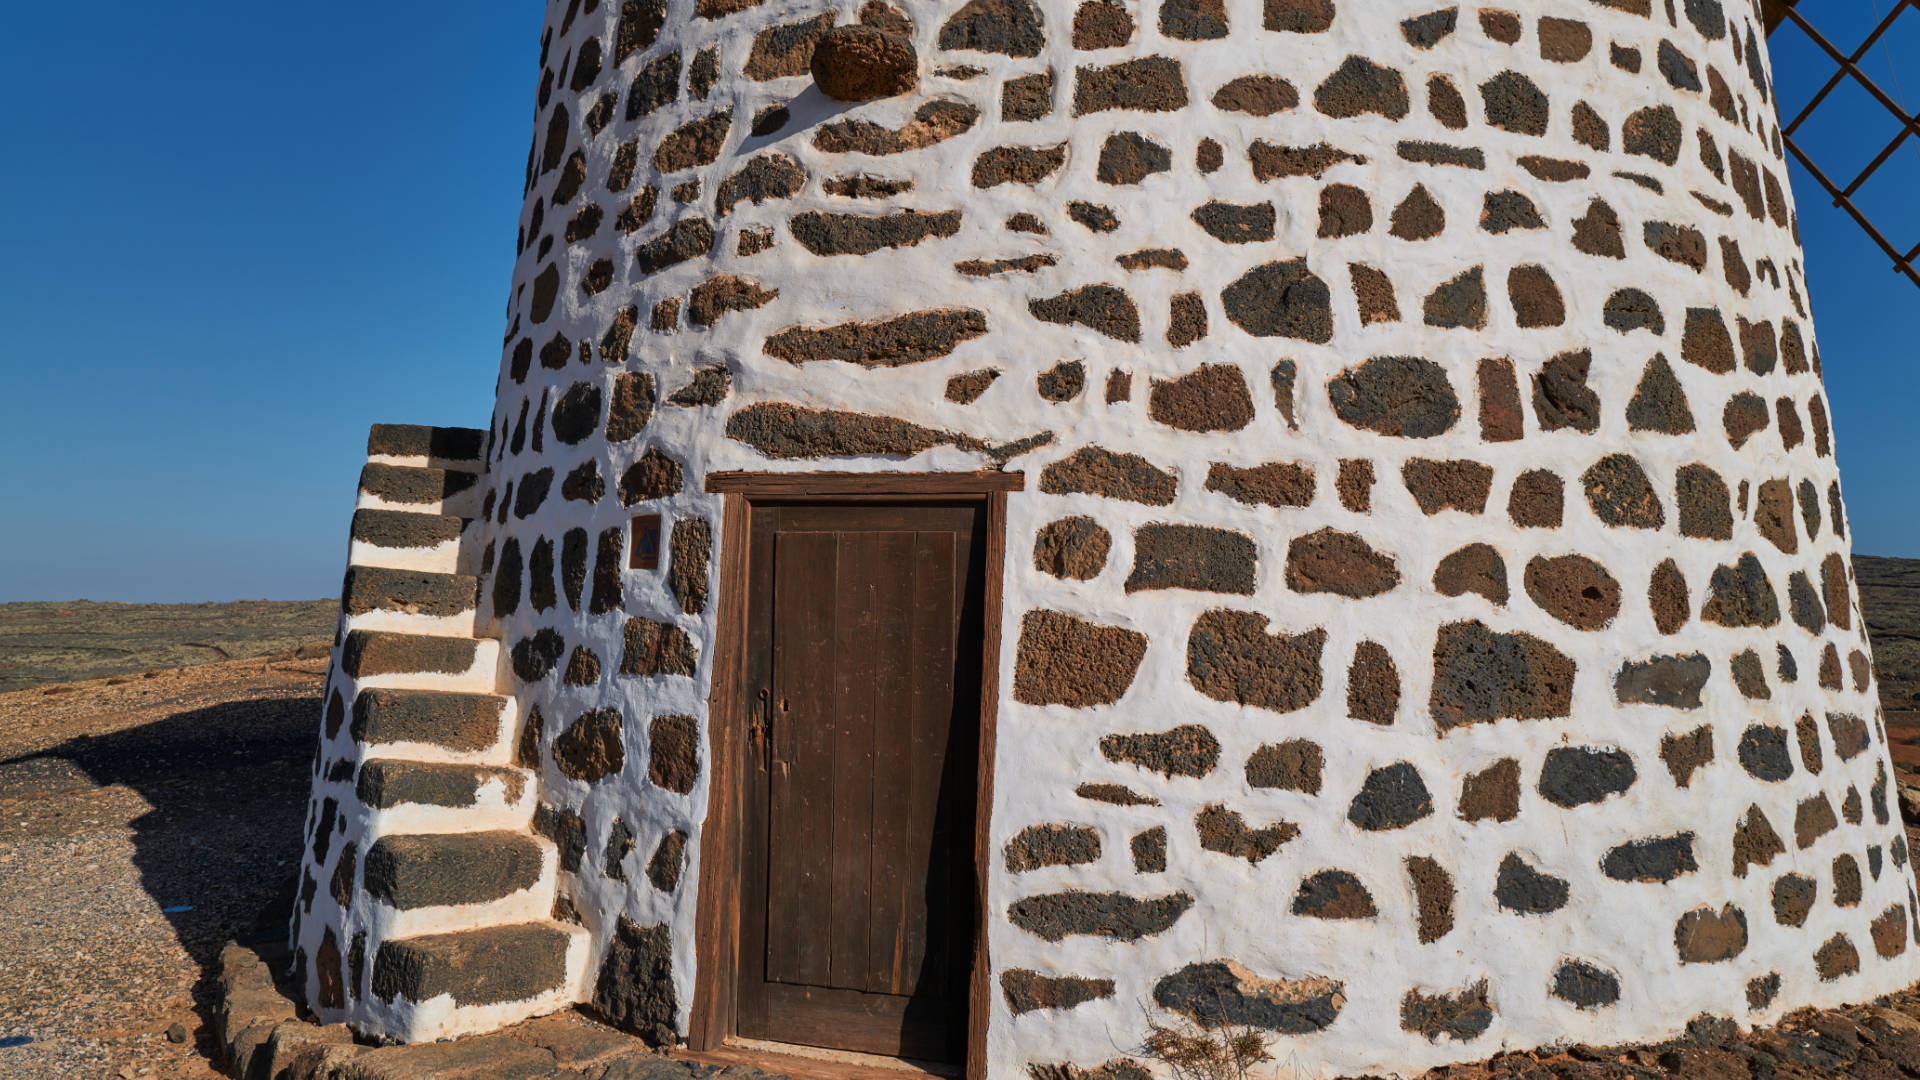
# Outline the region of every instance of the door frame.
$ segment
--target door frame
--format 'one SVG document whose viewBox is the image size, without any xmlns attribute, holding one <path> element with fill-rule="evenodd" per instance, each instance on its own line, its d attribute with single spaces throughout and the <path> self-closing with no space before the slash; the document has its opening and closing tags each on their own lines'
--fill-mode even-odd
<svg viewBox="0 0 1920 1080">
<path fill-rule="evenodd" d="M 858 502 L 967 501 L 985 508 L 984 600 L 973 851 L 975 868 L 974 941 L 969 977 L 965 1072 L 967 1080 L 984 1080 L 986 1031 L 991 999 L 987 925 L 987 888 L 1000 661 L 1007 494 L 1026 487 L 1022 472 L 928 473 L 779 473 L 717 472 L 706 476 L 705 491 L 723 495 L 718 593 L 708 720 L 710 755 L 708 809 L 700 839 L 695 988 L 687 1042 L 692 1051 L 718 1050 L 735 1031 L 734 998 L 739 960 L 735 949 L 743 907 L 741 893 L 744 675 L 751 513 L 755 501 Z"/>
</svg>

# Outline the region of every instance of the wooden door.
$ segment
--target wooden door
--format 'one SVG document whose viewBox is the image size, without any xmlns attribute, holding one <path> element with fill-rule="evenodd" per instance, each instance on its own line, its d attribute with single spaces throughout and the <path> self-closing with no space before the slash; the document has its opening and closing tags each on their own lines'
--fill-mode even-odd
<svg viewBox="0 0 1920 1080">
<path fill-rule="evenodd" d="M 955 1060 L 963 1058 L 974 896 L 973 838 L 982 628 L 985 506 L 978 503 L 756 504 L 752 510 L 745 669 L 741 914 L 735 1029 L 740 1036 L 909 1057 Z"/>
</svg>

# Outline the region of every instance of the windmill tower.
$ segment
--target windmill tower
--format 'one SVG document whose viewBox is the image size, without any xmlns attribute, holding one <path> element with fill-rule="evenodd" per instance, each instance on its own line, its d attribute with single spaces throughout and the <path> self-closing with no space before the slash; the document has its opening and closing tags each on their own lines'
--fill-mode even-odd
<svg viewBox="0 0 1920 1080">
<path fill-rule="evenodd" d="M 356 516 L 294 935 L 310 1005 L 369 1034 L 415 1040 L 489 1028 L 575 1001 L 652 1040 L 707 1048 L 736 1037 L 961 1061 L 975 1077 L 1138 1077 L 1146 1018 L 1256 1029 L 1297 1076 L 1400 1071 L 1552 1042 L 1657 1040 L 1704 1012 L 1760 1023 L 1802 1006 L 1861 1000 L 1913 982 L 1914 895 L 1848 557 L 1846 523 L 1758 13 L 1716 0 L 1559 0 L 1507 8 L 1317 0 L 969 0 L 962 5 L 723 0 L 551 3 L 496 409 L 486 431 L 376 428 Z"/>
</svg>

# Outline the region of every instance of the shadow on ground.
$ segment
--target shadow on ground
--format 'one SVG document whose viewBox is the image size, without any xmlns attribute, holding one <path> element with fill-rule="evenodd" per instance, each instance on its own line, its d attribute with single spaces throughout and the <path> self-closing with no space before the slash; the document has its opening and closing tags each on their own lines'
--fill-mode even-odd
<svg viewBox="0 0 1920 1080">
<path fill-rule="evenodd" d="M 292 900 L 320 708 L 318 695 L 233 701 L 180 711 L 157 721 L 100 736 L 82 735 L 44 751 L 0 762 L 0 787 L 12 796 L 34 797 L 46 819 L 35 824 L 42 834 L 77 831 L 97 825 L 87 819 L 89 798 L 100 789 L 122 786 L 138 794 L 149 808 L 127 823 L 141 887 L 162 910 L 181 946 L 203 973 L 192 991 L 197 1013 L 207 1022 L 216 994 L 212 972 L 218 951 L 227 940 L 282 941 Z M 214 1051 L 208 1025 L 202 1024 L 201 1050 Z"/>
</svg>

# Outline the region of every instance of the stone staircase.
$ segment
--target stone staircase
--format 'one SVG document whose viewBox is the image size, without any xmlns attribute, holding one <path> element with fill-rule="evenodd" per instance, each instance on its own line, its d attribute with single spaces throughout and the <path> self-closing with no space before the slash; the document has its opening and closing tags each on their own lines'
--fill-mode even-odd
<svg viewBox="0 0 1920 1080">
<path fill-rule="evenodd" d="M 310 880 L 331 886 L 306 891 L 313 904 L 296 920 L 296 947 L 305 949 L 309 999 L 328 1022 L 344 1020 L 363 1034 L 414 1042 L 502 1026 L 576 1001 L 587 968 L 588 932 L 552 919 L 559 859 L 555 845 L 532 830 L 538 776 L 513 761 L 520 721 L 513 698 L 505 692 L 500 642 L 484 636 L 476 570 L 485 432 L 377 424 L 370 434 L 343 587 L 341 638 L 335 657 L 310 829 L 337 822 L 338 840 L 309 836 Z"/>
</svg>

